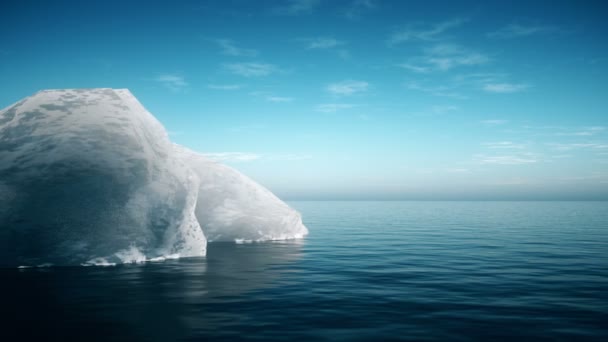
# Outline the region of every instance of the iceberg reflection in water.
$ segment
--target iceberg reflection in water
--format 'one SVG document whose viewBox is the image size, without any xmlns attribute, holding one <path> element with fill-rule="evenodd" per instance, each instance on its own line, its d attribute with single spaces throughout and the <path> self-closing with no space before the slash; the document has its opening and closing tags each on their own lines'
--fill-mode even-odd
<svg viewBox="0 0 608 342">
<path fill-rule="evenodd" d="M 102 330 L 104 339 L 151 339 L 169 341 L 185 338 L 194 332 L 212 329 L 233 319 L 217 307 L 227 305 L 250 292 L 280 284 L 281 273 L 290 272 L 290 265 L 301 257 L 302 240 L 242 244 L 228 243 L 209 243 L 207 257 L 179 259 L 153 263 L 119 265 L 114 267 L 77 267 L 17 269 L 1 269 L 6 283 L 16 288 L 6 289 L 4 293 L 12 293 L 3 306 L 12 313 L 7 326 L 18 326 L 26 322 L 31 326 L 36 326 L 34 330 L 24 329 L 22 337 L 66 338 L 91 339 L 94 332 Z M 54 312 L 55 318 L 39 314 L 39 308 L 44 308 L 43 312 Z M 70 327 L 69 329 L 57 328 L 58 321 L 60 327 Z"/>
</svg>

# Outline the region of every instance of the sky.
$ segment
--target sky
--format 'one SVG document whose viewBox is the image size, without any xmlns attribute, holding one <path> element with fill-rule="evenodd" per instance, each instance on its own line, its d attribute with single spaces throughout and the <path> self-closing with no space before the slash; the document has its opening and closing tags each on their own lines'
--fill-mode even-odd
<svg viewBox="0 0 608 342">
<path fill-rule="evenodd" d="M 1 109 L 40 90 L 63 88 L 127 88 L 164 124 L 172 140 L 235 167 L 285 199 L 540 200 L 608 200 L 608 4 L 603 1 L 387 1 L 373 0 L 207 1 L 39 1 L 3 1 L 0 5 L 0 105 Z"/>
</svg>

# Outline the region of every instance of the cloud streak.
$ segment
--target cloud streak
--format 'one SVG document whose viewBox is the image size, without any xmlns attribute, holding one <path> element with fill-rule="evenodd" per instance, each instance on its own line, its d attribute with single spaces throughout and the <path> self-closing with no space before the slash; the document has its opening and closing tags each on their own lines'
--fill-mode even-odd
<svg viewBox="0 0 608 342">
<path fill-rule="evenodd" d="M 393 32 L 388 39 L 387 43 L 392 46 L 411 41 L 431 41 L 436 40 L 445 32 L 449 30 L 460 26 L 466 22 L 467 20 L 460 18 L 445 21 L 431 26 L 421 27 L 424 25 L 410 25 L 400 30 Z"/>
<path fill-rule="evenodd" d="M 268 102 L 279 103 L 284 103 L 293 102 L 296 98 L 283 96 L 278 96 L 270 92 L 266 91 L 254 91 L 249 93 L 249 95 L 261 98 Z"/>
<path fill-rule="evenodd" d="M 467 97 L 461 94 L 454 91 L 452 87 L 442 86 L 431 87 L 427 86 L 423 86 L 416 82 L 410 82 L 405 84 L 407 89 L 419 91 L 430 94 L 434 96 L 455 98 L 458 99 L 467 99 Z"/>
<path fill-rule="evenodd" d="M 234 41 L 227 39 L 217 39 L 216 42 L 221 48 L 221 53 L 225 55 L 237 57 L 254 57 L 258 55 L 258 51 L 251 49 L 240 48 L 235 45 Z"/>
<path fill-rule="evenodd" d="M 479 164 L 484 164 L 509 165 L 519 165 L 536 163 L 538 162 L 537 158 L 530 154 L 524 154 L 520 155 L 496 155 L 492 156 L 484 155 L 476 155 L 475 158 Z"/>
<path fill-rule="evenodd" d="M 425 49 L 423 55 L 413 58 L 406 62 L 396 65 L 402 68 L 417 73 L 427 73 L 435 71 L 446 71 L 463 66 L 476 66 L 488 63 L 491 58 L 481 53 L 466 49 L 458 44 L 447 44 L 441 43 Z"/>
<path fill-rule="evenodd" d="M 353 0 L 348 7 L 345 12 L 345 16 L 350 19 L 354 20 L 360 18 L 364 13 L 377 8 L 379 6 L 375 0 Z"/>
<path fill-rule="evenodd" d="M 516 23 L 512 23 L 496 31 L 488 33 L 486 37 L 492 38 L 507 39 L 530 36 L 532 35 L 543 34 L 549 33 L 558 31 L 555 27 L 548 26 L 530 25 L 523 25 Z"/>
<path fill-rule="evenodd" d="M 228 90 L 226 91 L 233 90 L 238 90 L 242 88 L 242 85 L 238 84 L 227 84 L 223 85 L 213 84 L 209 84 L 208 86 L 207 84 L 207 88 L 215 90 Z"/>
<path fill-rule="evenodd" d="M 488 57 L 480 53 L 468 50 L 456 44 L 438 44 L 427 50 L 426 63 L 441 71 L 445 71 L 458 66 L 473 66 L 487 63 L 490 59 Z"/>
<path fill-rule="evenodd" d="M 204 156 L 210 159 L 217 161 L 245 162 L 257 160 L 261 158 L 261 155 L 252 153 L 238 152 L 217 152 L 215 153 L 203 153 Z"/>
<path fill-rule="evenodd" d="M 277 103 L 284 103 L 293 102 L 295 98 L 291 97 L 271 96 L 273 95 L 266 97 L 266 101 Z"/>
<path fill-rule="evenodd" d="M 316 37 L 318 38 L 310 39 L 308 40 L 308 44 L 307 49 L 330 49 L 338 46 L 345 45 L 345 42 L 334 39 L 336 38 L 326 37 Z"/>
<path fill-rule="evenodd" d="M 409 117 L 428 117 L 426 118 L 442 116 L 459 110 L 459 107 L 454 105 L 433 105 L 421 111 L 405 114 Z"/>
<path fill-rule="evenodd" d="M 328 113 L 334 113 L 341 110 L 349 109 L 354 107 L 356 106 L 352 104 L 340 103 L 329 103 L 327 104 L 320 104 L 315 107 L 315 110 L 319 112 Z"/>
<path fill-rule="evenodd" d="M 224 64 L 224 68 L 225 68 L 232 73 L 240 76 L 249 77 L 263 77 L 277 72 L 280 70 L 277 66 L 270 64 L 264 63 L 247 62 L 243 63 L 232 63 Z"/>
<path fill-rule="evenodd" d="M 177 92 L 182 90 L 189 85 L 182 76 L 175 74 L 161 74 L 154 80 L 160 83 L 168 89 L 172 91 Z"/>
<path fill-rule="evenodd" d="M 367 82 L 363 81 L 349 80 L 344 81 L 330 84 L 325 88 L 330 93 L 334 95 L 341 96 L 350 96 L 359 93 L 366 92 L 370 86 Z"/>
<path fill-rule="evenodd" d="M 514 93 L 523 91 L 529 88 L 529 85 L 525 84 L 500 83 L 491 83 L 483 85 L 483 89 L 484 91 L 492 93 Z"/>
<path fill-rule="evenodd" d="M 416 65 L 408 63 L 402 63 L 397 65 L 397 66 L 407 70 L 410 71 L 417 73 L 427 73 L 433 70 L 430 66 L 428 66 Z"/>
<path fill-rule="evenodd" d="M 547 145 L 557 150 L 562 151 L 568 151 L 580 149 L 585 149 L 590 150 L 601 151 L 608 150 L 608 143 L 549 143 Z"/>
<path fill-rule="evenodd" d="M 271 12 L 277 15 L 286 15 L 293 16 L 307 14 L 311 14 L 314 10 L 320 3 L 320 0 L 287 0 L 286 4 L 282 6 L 276 7 Z"/>
<path fill-rule="evenodd" d="M 524 149 L 526 145 L 514 143 L 510 141 L 501 141 L 499 142 L 492 142 L 482 143 L 482 145 L 488 148 L 493 149 Z"/>
<path fill-rule="evenodd" d="M 313 158 L 309 155 L 293 154 L 261 154 L 245 152 L 215 152 L 213 153 L 203 153 L 203 156 L 215 161 L 226 162 L 233 162 L 237 163 L 257 161 L 295 161 L 308 160 Z"/>
<path fill-rule="evenodd" d="M 556 135 L 563 136 L 592 136 L 600 134 L 605 132 L 606 131 L 606 127 L 602 126 L 593 126 L 591 127 L 587 127 L 571 132 L 560 132 L 556 133 Z"/>
</svg>

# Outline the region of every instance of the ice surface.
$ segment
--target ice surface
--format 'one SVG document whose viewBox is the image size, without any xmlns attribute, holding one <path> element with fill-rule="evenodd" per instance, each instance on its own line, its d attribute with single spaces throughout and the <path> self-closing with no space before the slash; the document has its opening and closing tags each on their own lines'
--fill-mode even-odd
<svg viewBox="0 0 608 342">
<path fill-rule="evenodd" d="M 178 145 L 174 145 L 176 152 L 192 169 L 199 178 L 199 196 L 196 206 L 195 214 L 209 241 L 232 241 L 236 242 L 251 241 L 282 240 L 292 238 L 300 238 L 307 234 L 307 229 L 302 223 L 300 214 L 288 206 L 268 190 L 234 169 L 211 160 L 197 153 Z"/>
<path fill-rule="evenodd" d="M 0 111 L 0 265 L 11 266 L 51 263 L 56 265 L 89 264 L 107 265 L 177 257 L 206 255 L 206 234 L 213 240 L 247 239 L 252 240 L 280 239 L 301 237 L 307 232 L 298 214 L 262 187 L 230 168 L 210 161 L 195 153 L 171 143 L 162 125 L 126 90 L 100 89 L 42 91 Z"/>
</svg>

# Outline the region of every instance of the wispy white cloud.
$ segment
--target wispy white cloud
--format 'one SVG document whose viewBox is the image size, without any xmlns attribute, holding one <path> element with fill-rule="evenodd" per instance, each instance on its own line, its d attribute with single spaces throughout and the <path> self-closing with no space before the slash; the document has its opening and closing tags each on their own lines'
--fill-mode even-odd
<svg viewBox="0 0 608 342">
<path fill-rule="evenodd" d="M 485 56 L 477 53 L 470 53 L 472 54 L 461 55 L 457 55 L 437 57 L 431 57 L 427 59 L 427 63 L 434 66 L 436 70 L 446 71 L 458 66 L 471 66 L 478 65 L 486 63 L 489 59 Z"/>
<path fill-rule="evenodd" d="M 274 65 L 265 63 L 246 62 L 244 63 L 234 63 L 224 64 L 224 67 L 232 73 L 238 75 L 246 77 L 260 77 L 267 76 L 273 73 L 280 71 L 278 67 Z"/>
<path fill-rule="evenodd" d="M 241 162 L 264 161 L 298 161 L 312 159 L 312 155 L 292 154 L 263 154 L 244 152 L 216 152 L 212 153 L 203 153 L 204 156 L 208 158 L 216 161 L 227 162 Z"/>
<path fill-rule="evenodd" d="M 307 43 L 308 41 L 307 49 L 330 49 L 335 47 L 340 46 L 345 44 L 345 42 L 337 40 L 337 39 L 329 37 L 319 37 L 311 39 L 306 39 Z"/>
<path fill-rule="evenodd" d="M 239 57 L 254 57 L 258 55 L 258 51 L 253 49 L 248 49 L 237 47 L 235 44 L 235 42 L 229 39 L 218 39 L 214 41 L 219 45 L 221 49 L 221 53 L 225 55 Z"/>
<path fill-rule="evenodd" d="M 600 134 L 605 132 L 606 131 L 606 127 L 600 126 L 593 126 L 591 127 L 585 127 L 574 131 L 568 132 L 558 132 L 554 135 L 565 136 L 592 136 Z"/>
<path fill-rule="evenodd" d="M 449 173 L 470 173 L 470 170 L 466 168 L 447 168 L 445 171 Z"/>
<path fill-rule="evenodd" d="M 455 98 L 458 99 L 466 99 L 467 97 L 459 93 L 454 91 L 453 87 L 443 86 L 437 86 L 433 87 L 420 85 L 419 83 L 415 82 L 409 82 L 404 85 L 409 89 L 419 91 L 430 94 L 435 96 Z"/>
<path fill-rule="evenodd" d="M 424 55 L 412 58 L 407 62 L 397 65 L 400 67 L 413 72 L 420 73 L 426 73 L 434 71 L 445 71 L 462 66 L 473 66 L 485 64 L 491 61 L 489 57 L 481 53 L 466 49 L 458 44 L 438 44 L 424 50 Z"/>
<path fill-rule="evenodd" d="M 438 39 L 440 35 L 449 30 L 460 26 L 468 20 L 461 18 L 457 18 L 432 25 L 410 25 L 400 30 L 393 32 L 390 36 L 387 41 L 389 45 L 395 45 L 410 41 L 430 41 Z"/>
<path fill-rule="evenodd" d="M 487 125 L 502 125 L 508 123 L 508 120 L 500 119 L 490 119 L 486 120 L 482 120 L 481 123 Z"/>
<path fill-rule="evenodd" d="M 275 96 L 271 95 L 266 97 L 266 100 L 270 102 L 281 103 L 291 102 L 295 100 L 294 99 L 293 97 L 287 97 Z"/>
<path fill-rule="evenodd" d="M 210 84 L 206 86 L 210 89 L 217 90 L 237 90 L 242 88 L 243 86 L 240 84 L 226 84 L 222 85 L 216 84 Z"/>
<path fill-rule="evenodd" d="M 326 88 L 327 91 L 335 95 L 342 96 L 349 96 L 358 93 L 364 92 L 368 90 L 369 85 L 367 82 L 363 81 L 349 80 L 344 81 L 330 84 Z"/>
<path fill-rule="evenodd" d="M 402 63 L 397 65 L 397 66 L 410 71 L 418 73 L 427 73 L 433 70 L 430 66 L 416 65 L 408 63 Z"/>
<path fill-rule="evenodd" d="M 453 44 L 438 44 L 426 50 L 427 54 L 426 59 L 426 63 L 438 69 L 443 71 L 451 69 L 457 66 L 473 66 L 487 63 L 490 59 L 486 56 L 477 52 L 468 50 L 459 45 Z"/>
<path fill-rule="evenodd" d="M 177 92 L 182 90 L 189 85 L 182 76 L 175 74 L 162 74 L 155 78 L 155 81 L 159 82 L 164 86 L 172 91 Z"/>
<path fill-rule="evenodd" d="M 459 74 L 452 77 L 451 81 L 455 86 L 460 87 L 471 87 L 478 88 L 482 87 L 486 84 L 493 83 L 499 83 L 504 82 L 505 79 L 509 77 L 509 75 L 505 73 L 474 72 L 470 73 Z"/>
<path fill-rule="evenodd" d="M 514 143 L 510 141 L 501 141 L 499 142 L 492 142 L 482 143 L 482 145 L 488 148 L 493 149 L 524 149 L 526 145 L 522 144 Z"/>
<path fill-rule="evenodd" d="M 453 105 L 449 105 L 433 105 L 422 110 L 414 112 L 404 114 L 409 117 L 420 117 L 429 118 L 441 116 L 457 111 L 460 109 L 458 106 Z"/>
<path fill-rule="evenodd" d="M 608 132 L 608 127 L 604 126 L 567 126 L 551 125 L 543 126 L 525 125 L 521 127 L 529 133 L 534 134 L 538 136 L 549 136 L 572 137 L 592 137 L 604 135 Z"/>
<path fill-rule="evenodd" d="M 532 85 L 525 83 L 509 83 L 510 75 L 506 73 L 466 73 L 456 75 L 450 78 L 447 83 L 450 86 L 459 89 L 469 88 L 476 91 L 482 90 L 489 93 L 502 94 L 513 93 L 525 91 L 533 87 Z"/>
<path fill-rule="evenodd" d="M 594 143 L 589 142 L 587 143 L 548 143 L 547 145 L 557 150 L 562 151 L 568 151 L 580 149 L 586 149 L 590 150 L 601 151 L 608 150 L 608 143 L 598 143 L 594 142 Z"/>
<path fill-rule="evenodd" d="M 490 83 L 484 85 L 483 88 L 484 91 L 494 93 L 511 93 L 520 92 L 525 90 L 529 88 L 530 86 L 526 84 L 499 83 Z"/>
<path fill-rule="evenodd" d="M 261 155 L 253 153 L 237 152 L 218 152 L 214 153 L 203 153 L 203 155 L 210 159 L 218 161 L 244 162 L 247 162 L 257 160 L 261 158 Z"/>
<path fill-rule="evenodd" d="M 265 101 L 277 103 L 283 103 L 292 102 L 296 99 L 292 97 L 280 96 L 278 96 L 268 91 L 253 91 L 248 94 L 256 97 L 263 98 Z"/>
<path fill-rule="evenodd" d="M 357 19 L 361 17 L 365 12 L 378 8 L 377 0 L 355 0 L 350 3 L 344 14 L 347 18 L 352 19 Z"/>
<path fill-rule="evenodd" d="M 532 25 L 524 25 L 517 23 L 512 23 L 496 31 L 488 33 L 487 36 L 490 38 L 498 38 L 505 39 L 521 37 L 529 36 L 539 34 L 543 34 L 550 33 L 559 31 L 554 27 L 550 26 Z"/>
<path fill-rule="evenodd" d="M 287 0 L 284 6 L 275 7 L 272 11 L 274 14 L 281 15 L 297 15 L 308 14 L 312 13 L 315 8 L 320 4 L 320 0 Z"/>
<path fill-rule="evenodd" d="M 590 131 L 577 131 L 579 132 L 563 133 L 556 133 L 556 135 L 563 136 L 590 136 L 594 135 L 594 132 Z"/>
<path fill-rule="evenodd" d="M 607 127 L 603 126 L 593 126 L 585 128 L 586 130 L 594 132 L 602 132 L 607 130 Z"/>
<path fill-rule="evenodd" d="M 297 39 L 304 43 L 307 50 L 320 50 L 329 51 L 336 54 L 340 58 L 346 60 L 351 59 L 351 54 L 349 50 L 345 48 L 347 42 L 331 37 L 318 37 L 312 38 Z"/>
<path fill-rule="evenodd" d="M 316 106 L 315 110 L 319 112 L 331 113 L 338 112 L 336 111 L 352 108 L 356 106 L 352 104 L 340 103 L 329 103 L 327 104 L 320 104 Z"/>
<path fill-rule="evenodd" d="M 511 165 L 518 165 L 536 163 L 538 162 L 538 158 L 531 154 L 505 155 L 487 155 L 480 154 L 473 157 L 478 163 L 483 164 Z"/>
</svg>

